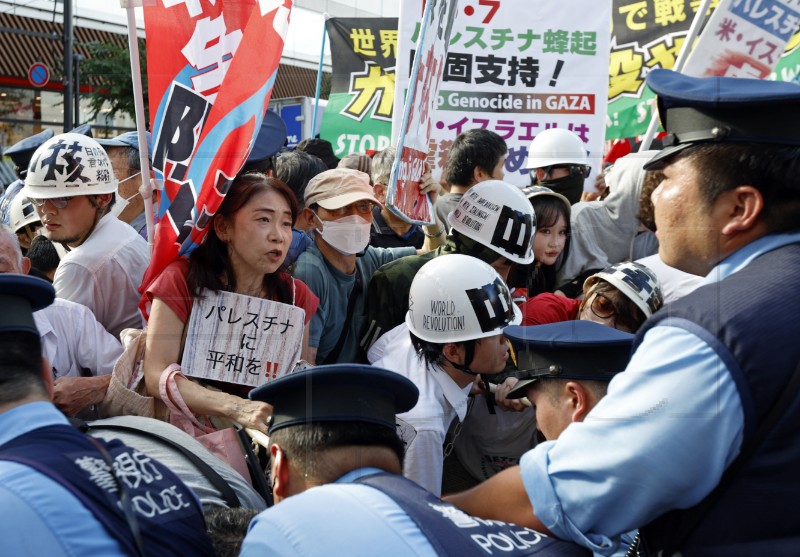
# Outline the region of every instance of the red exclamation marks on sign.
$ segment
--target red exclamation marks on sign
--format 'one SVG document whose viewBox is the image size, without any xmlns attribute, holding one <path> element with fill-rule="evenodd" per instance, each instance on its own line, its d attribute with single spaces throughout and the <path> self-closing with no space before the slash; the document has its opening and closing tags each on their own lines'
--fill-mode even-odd
<svg viewBox="0 0 800 557">
<path fill-rule="evenodd" d="M 265 362 L 265 376 L 269 379 L 273 379 L 277 378 L 278 370 L 278 362 Z"/>
</svg>

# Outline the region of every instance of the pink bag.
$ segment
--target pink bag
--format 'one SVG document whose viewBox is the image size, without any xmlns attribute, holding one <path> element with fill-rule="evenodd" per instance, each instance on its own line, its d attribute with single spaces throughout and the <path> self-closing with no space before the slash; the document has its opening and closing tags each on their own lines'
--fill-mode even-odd
<svg viewBox="0 0 800 557">
<path fill-rule="evenodd" d="M 192 436 L 207 448 L 213 454 L 228 464 L 248 481 L 252 483 L 238 435 L 234 428 L 230 427 L 218 430 L 209 423 L 203 425 L 185 403 L 175 380 L 175 376 L 181 373 L 181 367 L 177 364 L 172 364 L 165 369 L 160 378 L 159 389 L 162 400 L 168 408 L 170 413 L 169 418 L 170 423 Z"/>
</svg>

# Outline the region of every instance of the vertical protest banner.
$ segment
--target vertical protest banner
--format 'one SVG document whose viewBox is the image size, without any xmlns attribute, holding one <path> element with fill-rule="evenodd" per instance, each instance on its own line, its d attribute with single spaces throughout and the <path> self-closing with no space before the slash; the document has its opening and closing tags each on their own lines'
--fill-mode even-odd
<svg viewBox="0 0 800 557">
<path fill-rule="evenodd" d="M 672 69 L 682 47 L 690 26 L 701 4 L 701 0 L 614 0 L 612 16 L 613 26 L 609 70 L 609 98 L 606 139 L 633 137 L 644 134 L 649 124 L 654 95 L 645 85 L 646 73 L 655 68 Z M 710 19 L 700 36 L 701 42 L 721 31 L 722 35 L 717 37 L 721 44 L 726 41 L 724 35 L 731 35 L 724 28 L 726 17 L 716 24 L 710 21 L 722 3 L 727 11 L 735 6 L 734 10 L 771 11 L 773 6 L 780 11 L 785 9 L 776 5 L 781 4 L 796 12 L 798 0 L 785 1 L 769 0 L 712 0 L 708 15 Z M 797 47 L 800 35 L 795 34 L 785 51 L 781 50 L 783 57 L 776 67 L 778 73 L 769 78 L 792 80 L 800 71 L 800 51 Z M 746 38 L 744 33 L 737 31 L 734 36 L 742 35 L 741 41 L 757 40 L 757 37 Z M 688 67 L 683 72 L 702 75 Z M 691 64 L 700 63 L 703 58 L 696 58 Z M 708 35 L 706 29 L 712 30 Z"/>
<path fill-rule="evenodd" d="M 425 5 L 422 20 L 418 28 L 415 47 L 412 51 L 413 63 L 407 79 L 408 86 L 404 95 L 397 91 L 395 103 L 403 108 L 399 124 L 393 127 L 393 143 L 396 148 L 396 156 L 392 169 L 386 203 L 390 210 L 410 222 L 421 224 L 433 224 L 435 220 L 432 204 L 428 196 L 419 192 L 422 177 L 429 154 L 429 143 L 434 112 L 441 83 L 454 21 L 458 8 L 458 0 L 428 0 Z"/>
<path fill-rule="evenodd" d="M 142 292 L 174 258 L 188 255 L 202 240 L 209 224 L 237 173 L 245 161 L 265 114 L 279 64 L 292 6 L 291 0 L 218 0 L 212 3 L 193 0 L 159 0 L 155 6 L 144 6 L 148 53 L 148 80 L 153 144 L 152 161 L 155 177 L 163 185 L 157 215 L 158 223 L 151 263 L 143 279 Z"/>
<path fill-rule="evenodd" d="M 186 345 L 181 363 L 182 373 L 193 377 L 255 387 L 275 379 L 291 371 L 299 359 L 303 340 L 305 311 L 296 306 L 230 292 L 205 290 L 195 301 L 187 326 Z"/>
<path fill-rule="evenodd" d="M 332 72 L 330 94 L 320 129 L 320 137 L 331 142 L 335 154 L 340 158 L 350 153 L 384 149 L 389 145 L 394 101 L 396 52 L 398 18 L 330 18 L 325 21 L 331 49 Z"/>
<path fill-rule="evenodd" d="M 757 1 L 723 0 L 712 15 L 683 69 L 683 73 L 699 77 L 708 76 L 746 77 L 764 79 L 770 75 L 789 41 L 800 25 L 800 0 L 761 0 Z"/>
<path fill-rule="evenodd" d="M 458 134 L 473 128 L 486 128 L 499 134 L 506 142 L 509 150 L 505 165 L 505 180 L 519 186 L 531 183 L 525 165 L 530 142 L 540 131 L 553 127 L 567 128 L 582 137 L 596 169 L 602 149 L 607 101 L 611 0 L 539 0 L 533 10 L 530 3 L 523 0 L 462 0 L 455 21 L 434 116 L 428 155 L 436 178 L 440 177 L 451 144 Z M 397 89 L 399 94 L 407 88 L 408 63 L 404 38 L 413 43 L 418 32 L 421 0 L 404 0 L 401 8 L 400 37 L 398 49 Z"/>
</svg>

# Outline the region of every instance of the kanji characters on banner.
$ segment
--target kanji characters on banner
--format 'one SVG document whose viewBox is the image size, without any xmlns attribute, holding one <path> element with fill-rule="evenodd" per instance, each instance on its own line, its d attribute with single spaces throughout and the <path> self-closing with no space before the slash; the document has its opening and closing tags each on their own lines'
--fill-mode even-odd
<svg viewBox="0 0 800 557">
<path fill-rule="evenodd" d="M 147 31 L 148 77 L 152 138 L 152 160 L 155 177 L 164 185 L 157 213 L 158 224 L 151 263 L 144 277 L 142 291 L 175 257 L 188 255 L 201 241 L 209 223 L 246 158 L 265 114 L 279 64 L 292 6 L 292 0 L 218 0 L 211 2 L 196 0 L 159 0 L 157 5 L 143 8 Z"/>
<path fill-rule="evenodd" d="M 329 18 L 326 22 L 327 33 L 330 41 L 332 66 L 331 90 L 320 130 L 320 137 L 330 141 L 336 155 L 340 158 L 350 153 L 384 149 L 389 145 L 394 101 L 396 53 L 398 18 Z"/>
<path fill-rule="evenodd" d="M 800 25 L 800 3 L 796 0 L 765 0 L 748 2 L 729 0 L 723 0 L 711 16 L 681 73 L 696 76 L 712 76 L 745 77 L 763 79 L 768 77 L 777 63 L 787 44 Z"/>
<path fill-rule="evenodd" d="M 609 71 L 609 100 L 606 139 L 630 137 L 644 134 L 650 120 L 653 94 L 644 84 L 647 72 L 655 68 L 672 69 L 702 0 L 614 0 L 612 13 L 613 27 Z M 754 60 L 750 68 L 761 67 L 756 73 L 767 78 L 790 81 L 800 73 L 800 34 L 796 34 L 798 24 L 793 13 L 800 11 L 800 3 L 796 0 L 712 0 L 709 12 L 711 16 L 723 3 L 721 17 L 714 22 L 710 19 L 700 36 L 699 45 L 708 40 L 716 43 L 721 53 L 737 43 L 740 67 L 745 61 L 742 55 Z M 704 75 L 706 68 L 697 68 L 694 64 L 703 65 L 714 53 L 701 46 L 701 54 L 692 57 L 683 72 L 692 75 Z M 777 35 L 783 36 L 782 42 L 788 46 L 777 48 Z M 793 21 L 795 30 L 788 30 Z"/>
<path fill-rule="evenodd" d="M 428 159 L 436 178 L 440 177 L 451 144 L 458 134 L 473 128 L 486 128 L 499 134 L 507 143 L 509 151 L 505 164 L 505 180 L 521 186 L 531 183 L 525 163 L 529 145 L 538 132 L 553 127 L 564 127 L 579 135 L 586 145 L 594 168 L 598 168 L 604 140 L 608 79 L 607 70 L 610 34 L 611 0 L 539 0 L 533 10 L 524 0 L 462 1 L 456 15 L 443 72 L 428 148 Z M 401 98 L 408 86 L 409 51 L 418 37 L 423 0 L 404 0 L 401 6 L 400 31 L 396 97 Z M 400 125 L 395 114 L 395 126 Z"/>
</svg>

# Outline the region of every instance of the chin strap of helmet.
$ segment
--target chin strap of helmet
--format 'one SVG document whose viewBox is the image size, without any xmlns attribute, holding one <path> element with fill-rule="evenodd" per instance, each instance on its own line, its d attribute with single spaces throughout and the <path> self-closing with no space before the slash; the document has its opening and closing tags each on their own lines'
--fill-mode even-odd
<svg viewBox="0 0 800 557">
<path fill-rule="evenodd" d="M 481 385 L 487 395 L 485 397 L 489 414 L 495 414 L 496 412 L 493 398 L 490 391 L 487 376 L 483 374 L 472 371 L 469 366 L 474 358 L 476 340 L 472 340 L 464 343 L 465 349 L 465 364 L 459 364 L 450 360 L 443 355 L 442 356 L 451 366 L 465 374 L 480 378 Z"/>
<path fill-rule="evenodd" d="M 448 362 L 451 366 L 465 374 L 472 376 L 479 376 L 480 374 L 473 371 L 469 367 L 475 355 L 475 340 L 471 340 L 463 343 L 465 350 L 465 355 L 464 364 L 459 364 L 452 361 L 442 354 L 442 358 Z"/>
</svg>

